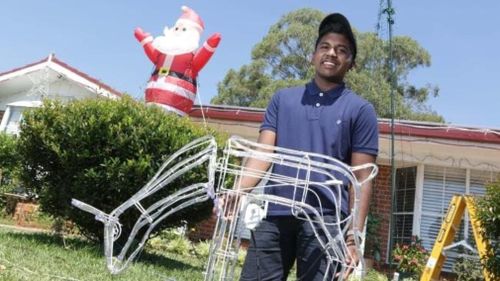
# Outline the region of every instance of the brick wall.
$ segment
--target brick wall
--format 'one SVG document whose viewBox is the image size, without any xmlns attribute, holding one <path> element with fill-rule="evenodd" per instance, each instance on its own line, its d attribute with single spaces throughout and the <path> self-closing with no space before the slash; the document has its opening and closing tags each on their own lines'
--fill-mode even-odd
<svg viewBox="0 0 500 281">
<path fill-rule="evenodd" d="M 216 223 L 217 218 L 215 214 L 213 214 L 210 218 L 203 221 L 197 224 L 194 228 L 190 229 L 189 233 L 188 234 L 189 239 L 196 242 L 202 240 L 202 241 L 207 240 L 212 238 Z"/>
<path fill-rule="evenodd" d="M 21 226 L 27 226 L 36 227 L 36 219 L 35 219 L 38 213 L 39 205 L 34 203 L 28 203 L 18 202 L 16 205 L 14 214 L 13 218 L 16 223 L 16 225 Z"/>
<path fill-rule="evenodd" d="M 391 183 L 391 167 L 379 165 L 379 173 L 376 178 L 374 184 L 373 188 L 372 199 L 370 209 L 373 214 L 377 215 L 380 219 L 380 224 L 378 232 L 379 239 L 380 243 L 381 257 L 381 261 L 386 261 L 386 251 L 388 243 L 388 236 L 390 224 L 391 200 L 391 195 L 390 191 Z"/>
</svg>

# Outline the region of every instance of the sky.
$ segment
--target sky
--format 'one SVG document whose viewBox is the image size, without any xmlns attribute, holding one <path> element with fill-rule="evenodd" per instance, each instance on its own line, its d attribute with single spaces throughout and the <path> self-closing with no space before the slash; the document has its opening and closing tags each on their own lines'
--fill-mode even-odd
<svg viewBox="0 0 500 281">
<path fill-rule="evenodd" d="M 208 104 L 213 96 L 217 94 L 217 83 L 223 79 L 229 69 L 239 69 L 242 65 L 250 63 L 252 47 L 263 39 L 271 26 L 287 13 L 305 7 L 318 9 L 326 13 L 337 12 L 343 13 L 350 21 L 353 27 L 362 32 L 375 32 L 380 8 L 380 0 L 338 0 L 334 1 L 318 0 L 253 0 L 249 1 L 235 0 L 136 1 L 128 0 L 52 0 L 48 1 L 32 0 L 1 0 L 0 5 L 0 28 L 2 32 L 0 48 L 0 73 L 43 59 L 53 52 L 59 59 L 120 91 L 126 92 L 137 98 L 142 98 L 145 87 L 153 66 L 134 37 L 133 31 L 137 26 L 155 36 L 161 35 L 165 26 L 173 26 L 180 15 L 182 4 L 191 7 L 203 18 L 205 27 L 201 43 L 216 31 L 222 34 L 222 40 L 214 55 L 199 75 L 198 93 L 203 104 Z M 500 129 L 500 87 L 496 84 L 500 79 L 500 0 L 469 1 L 393 0 L 394 16 L 393 35 L 410 36 L 431 54 L 432 66 L 413 70 L 409 77 L 410 82 L 418 86 L 431 85 L 440 87 L 439 97 L 430 98 L 428 105 L 444 117 L 447 123 L 454 125 Z M 384 20 L 382 34 L 388 35 L 388 29 Z"/>
</svg>

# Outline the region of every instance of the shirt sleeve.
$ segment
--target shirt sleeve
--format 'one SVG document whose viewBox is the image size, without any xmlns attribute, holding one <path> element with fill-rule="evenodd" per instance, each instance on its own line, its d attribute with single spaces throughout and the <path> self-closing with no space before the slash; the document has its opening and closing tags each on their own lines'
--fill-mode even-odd
<svg viewBox="0 0 500 281">
<path fill-rule="evenodd" d="M 374 108 L 371 104 L 367 103 L 361 107 L 357 118 L 354 124 L 352 139 L 352 152 L 357 152 L 364 153 L 376 156 L 378 155 L 379 148 L 378 147 L 378 123 L 377 116 L 375 112 Z"/>
<path fill-rule="evenodd" d="M 268 130 L 275 132 L 277 131 L 278 116 L 279 100 L 279 92 L 275 93 L 271 99 L 270 103 L 269 103 L 265 113 L 263 122 L 262 123 L 259 131 Z"/>
</svg>

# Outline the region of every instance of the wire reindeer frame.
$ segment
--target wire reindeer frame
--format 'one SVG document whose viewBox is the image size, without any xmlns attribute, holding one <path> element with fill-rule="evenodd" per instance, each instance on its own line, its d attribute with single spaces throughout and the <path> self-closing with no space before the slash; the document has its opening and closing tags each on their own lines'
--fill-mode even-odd
<svg viewBox="0 0 500 281">
<path fill-rule="evenodd" d="M 212 241 L 211 252 L 207 266 L 205 280 L 235 280 L 235 267 L 237 260 L 243 228 L 237 226 L 241 221 L 247 228 L 254 229 L 265 216 L 268 205 L 273 204 L 289 207 L 293 215 L 305 221 L 310 224 L 320 245 L 322 246 L 328 261 L 327 269 L 340 273 L 338 280 L 342 280 L 343 273 L 349 269 L 353 269 L 357 266 L 346 262 L 351 259 L 344 236 L 356 223 L 362 183 L 373 179 L 379 170 L 375 164 L 367 164 L 355 167 L 351 167 L 333 158 L 324 155 L 303 152 L 255 143 L 235 136 L 229 140 L 220 168 L 221 176 L 218 183 L 219 197 L 236 198 L 232 200 L 225 200 L 224 205 L 219 212 L 217 223 Z M 246 169 L 243 160 L 251 158 L 270 163 L 274 165 L 282 165 L 296 170 L 296 177 L 292 177 Z M 225 178 L 230 175 L 234 175 L 240 180 L 243 176 L 261 178 L 267 177 L 267 182 L 253 189 L 258 192 L 249 193 L 237 183 L 231 189 L 224 186 Z M 325 196 L 330 196 L 336 204 L 335 215 L 336 221 L 328 223 L 324 221 L 321 205 L 320 195 Z M 342 219 L 341 210 L 347 206 L 342 206 L 341 198 L 345 184 L 350 184 L 353 190 L 354 204 L 350 214 Z M 291 189 L 294 200 L 264 193 L 266 189 L 272 187 Z M 354 172 L 362 169 L 371 169 L 370 175 L 361 182 L 356 179 Z M 362 256 L 360 241 L 361 231 L 354 229 L 355 244 L 358 257 Z M 338 234 L 333 237 L 327 229 L 327 226 L 336 228 Z M 242 164 L 234 164 L 230 157 L 240 158 Z M 364 268 L 364 260 L 360 258 L 360 263 Z M 323 181 L 314 181 L 319 178 Z M 324 236 L 319 235 L 320 231 Z"/>
<path fill-rule="evenodd" d="M 357 266 L 346 262 L 351 259 L 345 239 L 347 233 L 356 222 L 362 184 L 373 179 L 379 170 L 375 164 L 368 164 L 352 167 L 328 156 L 260 144 L 234 136 L 228 140 L 223 157 L 217 163 L 217 149 L 215 141 L 208 137 L 196 140 L 184 147 L 169 158 L 152 180 L 131 198 L 114 210 L 108 215 L 91 206 L 74 199 L 73 205 L 95 215 L 96 219 L 104 223 L 105 253 L 108 269 L 114 274 L 121 272 L 137 255 L 143 248 L 150 233 L 158 223 L 174 213 L 192 205 L 212 198 L 216 201 L 220 198 L 234 198 L 230 200 L 225 200 L 223 205 L 215 204 L 218 209 L 217 221 L 210 248 L 210 253 L 204 274 L 204 281 L 221 280 L 236 280 L 237 276 L 235 269 L 244 228 L 254 229 L 266 215 L 268 204 L 276 204 L 289 208 L 294 216 L 309 223 L 328 260 L 327 270 L 334 270 L 340 274 L 337 280 L 342 280 L 344 272 Z M 193 167 L 207 164 L 208 181 L 188 186 L 146 208 L 140 204 L 141 200 L 167 185 Z M 117 256 L 113 256 L 113 243 L 120 235 L 119 217 L 126 209 L 136 207 L 141 213 L 125 245 Z M 250 170 L 243 165 L 250 158 L 297 170 L 297 177 L 289 177 L 264 171 Z M 247 189 L 240 188 L 238 181 L 230 187 L 226 186 L 230 177 L 242 178 L 242 176 L 262 178 L 266 179 L 249 194 Z M 324 222 L 320 196 L 330 197 L 337 203 L 335 207 L 335 222 Z M 343 217 L 341 211 L 349 206 L 342 206 L 342 196 L 347 183 L 352 189 L 353 205 L 348 216 Z M 294 200 L 264 193 L 270 187 L 291 189 Z M 361 230 L 353 229 L 355 247 L 361 268 L 365 268 L 360 242 Z M 363 169 L 370 169 L 370 175 L 361 182 L 356 179 L 354 172 Z M 173 165 L 170 169 L 166 170 L 178 157 L 197 149 L 201 151 Z M 135 250 L 132 246 L 139 230 L 148 226 Z M 218 194 L 214 193 L 215 173 L 219 173 L 217 185 Z M 332 236 L 326 227 L 335 229 L 336 236 Z"/>
<path fill-rule="evenodd" d="M 72 205 L 95 215 L 95 219 L 104 223 L 104 249 L 108 270 L 114 274 L 120 273 L 142 250 L 151 232 L 158 224 L 169 216 L 187 207 L 215 197 L 214 189 L 215 171 L 217 152 L 217 142 L 211 137 L 203 137 L 191 142 L 169 157 L 150 181 L 133 196 L 111 212 L 107 214 L 83 202 L 73 199 Z M 164 188 L 190 170 L 207 164 L 208 177 L 206 182 L 195 183 L 183 188 L 145 208 L 141 203 L 150 196 Z M 139 211 L 140 215 L 132 229 L 126 242 L 119 251 L 118 255 L 114 256 L 114 243 L 121 236 L 122 227 L 118 218 L 132 207 Z M 142 233 L 142 237 L 135 237 Z"/>
</svg>

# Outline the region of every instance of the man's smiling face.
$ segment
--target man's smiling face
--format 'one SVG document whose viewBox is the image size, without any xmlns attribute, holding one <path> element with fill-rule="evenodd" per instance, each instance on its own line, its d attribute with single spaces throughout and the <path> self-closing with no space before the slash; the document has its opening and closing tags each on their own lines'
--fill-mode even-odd
<svg viewBox="0 0 500 281">
<path fill-rule="evenodd" d="M 315 79 L 329 83 L 333 83 L 337 84 L 342 82 L 346 73 L 352 67 L 352 54 L 349 42 L 344 35 L 336 33 L 326 33 L 320 40 L 315 50 L 312 58 L 312 62 L 315 68 Z"/>
</svg>

